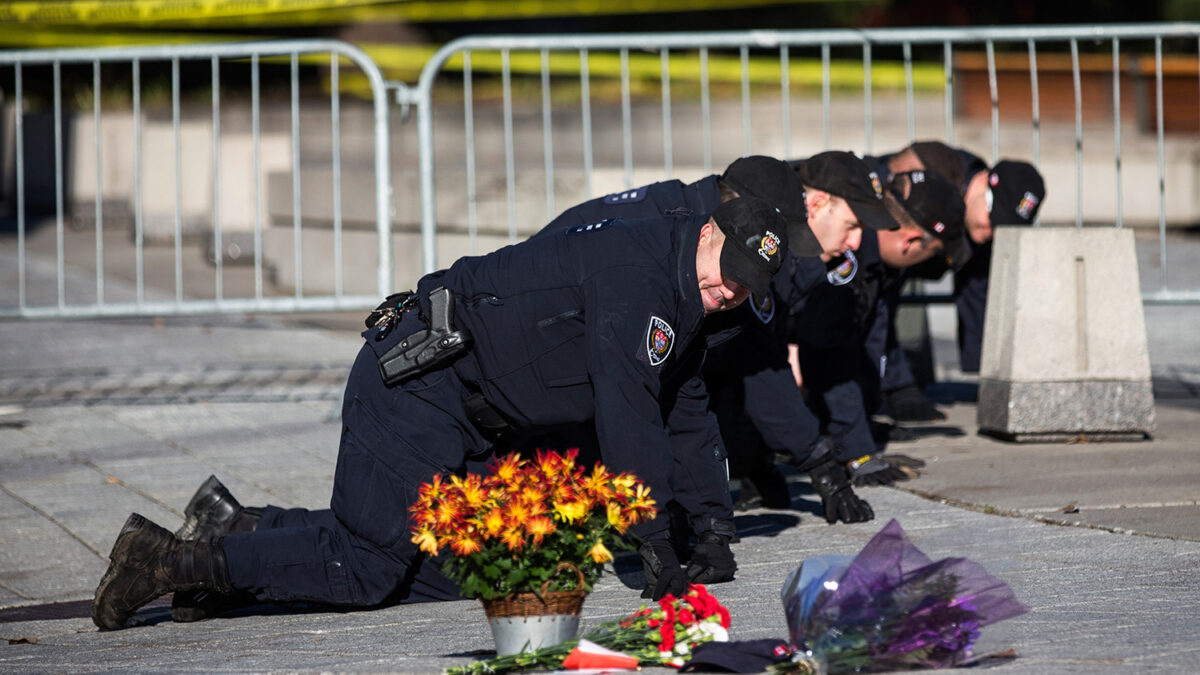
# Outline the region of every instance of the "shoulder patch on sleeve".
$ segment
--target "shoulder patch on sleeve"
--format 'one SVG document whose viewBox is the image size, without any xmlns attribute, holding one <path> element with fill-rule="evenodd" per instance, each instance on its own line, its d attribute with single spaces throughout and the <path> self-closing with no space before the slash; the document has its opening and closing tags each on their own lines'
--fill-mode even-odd
<svg viewBox="0 0 1200 675">
<path fill-rule="evenodd" d="M 671 326 L 664 319 L 651 315 L 649 322 L 645 341 L 648 358 L 651 366 L 661 365 L 668 357 L 673 346 L 675 334 Z"/>
<path fill-rule="evenodd" d="M 579 225 L 568 228 L 565 232 L 567 236 L 574 235 L 585 234 L 599 231 L 605 228 L 617 219 L 610 218 L 601 221 Z"/>
<path fill-rule="evenodd" d="M 766 296 L 762 297 L 752 293 L 749 299 L 751 308 L 758 319 L 764 324 L 768 324 L 774 317 L 776 308 L 776 304 L 772 293 L 768 292 Z"/>
<path fill-rule="evenodd" d="M 850 283 L 854 278 L 858 269 L 858 262 L 852 250 L 847 250 L 844 254 L 844 258 L 843 262 L 827 272 L 827 279 L 829 283 L 835 286 L 841 286 Z"/>
<path fill-rule="evenodd" d="M 645 199 L 648 193 L 647 188 L 635 188 L 626 191 L 614 193 L 605 196 L 603 200 L 605 204 L 617 204 L 634 203 L 639 202 Z"/>
</svg>

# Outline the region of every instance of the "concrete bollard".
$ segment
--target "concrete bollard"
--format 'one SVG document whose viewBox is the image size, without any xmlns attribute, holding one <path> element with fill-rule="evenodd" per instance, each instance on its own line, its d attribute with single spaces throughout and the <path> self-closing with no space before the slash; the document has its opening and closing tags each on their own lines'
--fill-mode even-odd
<svg viewBox="0 0 1200 675">
<path fill-rule="evenodd" d="M 1154 430 L 1155 416 L 1146 333 L 1132 230 L 1111 228 L 1001 228 L 997 229 L 992 260 L 980 377 L 977 419 L 981 432 L 1019 442 L 1144 439 Z"/>
</svg>

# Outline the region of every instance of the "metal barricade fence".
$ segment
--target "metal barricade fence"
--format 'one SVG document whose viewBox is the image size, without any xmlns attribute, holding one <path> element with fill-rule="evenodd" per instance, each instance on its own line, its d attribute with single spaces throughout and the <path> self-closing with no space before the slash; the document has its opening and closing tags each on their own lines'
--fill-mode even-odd
<svg viewBox="0 0 1200 675">
<path fill-rule="evenodd" d="M 744 154 L 765 154 L 791 159 L 834 147 L 878 155 L 926 138 L 966 146 L 992 164 L 1002 157 L 1033 161 L 1046 177 L 1048 196 L 1039 221 L 1056 225 L 1156 226 L 1159 232 L 1160 285 L 1143 291 L 1147 303 L 1200 303 L 1200 288 L 1172 288 L 1168 282 L 1168 226 L 1200 221 L 1200 210 L 1190 189 L 1196 168 L 1189 162 L 1176 177 L 1168 174 L 1164 101 L 1164 58 L 1169 58 L 1168 122 L 1187 131 L 1173 137 L 1172 162 L 1197 150 L 1200 23 L 1135 25 L 928 29 L 826 30 L 600 35 L 467 37 L 445 45 L 424 67 L 417 90 L 423 261 L 428 272 L 462 254 L 478 252 L 525 237 L 572 203 L 665 178 L 698 179 Z M 453 256 L 439 258 L 438 245 L 459 236 Z M 461 111 L 439 99 L 451 95 L 462 98 Z"/>
<path fill-rule="evenodd" d="M 4 134 L 0 135 L 5 219 L 17 232 L 0 250 L 0 317 L 30 318 L 333 310 L 372 307 L 391 289 L 389 125 L 389 86 L 374 63 L 358 48 L 331 39 L 256 43 L 0 52 L 0 103 L 5 103 Z M 375 274 L 356 289 L 344 285 L 343 192 L 339 74 L 347 62 L 356 67 L 370 88 L 370 142 L 361 154 L 367 159 L 368 185 L 354 185 L 363 228 L 375 230 L 367 259 Z M 319 184 L 301 171 L 301 146 L 310 151 L 315 124 L 301 125 L 300 62 L 324 68 L 330 92 L 322 126 L 326 138 Z M 329 200 L 320 210 L 322 232 L 316 234 L 304 207 L 315 201 Z M 235 82 L 249 100 L 222 101 L 222 82 Z M 278 240 L 279 262 L 264 261 L 264 238 Z M 290 101 L 263 114 L 264 81 L 275 101 Z M 269 205 L 264 173 L 273 170 Z M 279 283 L 279 267 L 287 267 L 287 279 Z M 85 205 L 89 190 L 95 205 Z"/>
</svg>

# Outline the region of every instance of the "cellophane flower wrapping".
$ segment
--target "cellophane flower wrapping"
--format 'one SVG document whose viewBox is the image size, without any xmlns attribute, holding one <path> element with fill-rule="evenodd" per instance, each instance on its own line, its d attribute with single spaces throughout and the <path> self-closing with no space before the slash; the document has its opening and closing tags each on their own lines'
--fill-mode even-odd
<svg viewBox="0 0 1200 675">
<path fill-rule="evenodd" d="M 821 556 L 807 559 L 785 582 L 782 593 L 791 646 L 824 673 L 866 672 L 912 668 L 937 668 L 953 666 L 968 659 L 982 627 L 1028 611 L 1015 597 L 1010 587 L 986 572 L 979 564 L 964 558 L 947 558 L 934 562 L 909 541 L 899 523 L 893 519 L 855 556 Z"/>
</svg>

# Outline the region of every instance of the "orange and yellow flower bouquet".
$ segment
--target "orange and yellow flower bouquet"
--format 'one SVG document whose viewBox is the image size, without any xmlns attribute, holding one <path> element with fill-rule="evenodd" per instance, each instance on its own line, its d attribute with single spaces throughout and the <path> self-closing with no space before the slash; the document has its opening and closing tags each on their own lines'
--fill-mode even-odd
<svg viewBox="0 0 1200 675">
<path fill-rule="evenodd" d="M 577 450 L 564 453 L 538 451 L 532 460 L 511 454 L 491 460 L 489 476 L 470 474 L 443 479 L 439 475 L 421 486 L 418 501 L 410 508 L 412 540 L 423 551 L 435 556 L 445 550 L 452 554 L 443 561 L 442 570 L 459 584 L 463 594 L 488 600 L 524 592 L 539 592 L 548 581 L 547 590 L 591 590 L 606 563 L 613 559 L 612 549 L 629 548 L 623 537 L 630 526 L 654 518 L 657 510 L 646 486 L 630 473 L 612 474 L 600 463 L 589 471 L 577 464 Z M 583 573 L 584 589 L 573 588 L 578 582 L 574 575 L 555 576 L 561 562 L 571 562 Z"/>
</svg>

